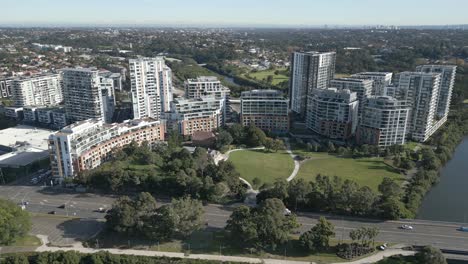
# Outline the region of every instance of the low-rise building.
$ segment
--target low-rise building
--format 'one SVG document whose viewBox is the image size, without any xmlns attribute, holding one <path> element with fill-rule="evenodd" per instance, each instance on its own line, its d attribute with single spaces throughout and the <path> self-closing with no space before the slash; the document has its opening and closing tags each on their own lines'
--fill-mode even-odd
<svg viewBox="0 0 468 264">
<path fill-rule="evenodd" d="M 306 127 L 318 134 L 332 139 L 343 140 L 348 139 L 354 135 L 356 130 L 358 119 L 358 107 L 359 103 L 357 99 L 357 94 L 347 89 L 342 90 L 334 88 L 330 88 L 326 89 L 315 89 L 309 98 L 309 106 L 306 121 Z"/>
<path fill-rule="evenodd" d="M 9 118 L 17 120 L 22 120 L 24 116 L 23 107 L 5 107 L 4 110 L 4 115 Z"/>
<path fill-rule="evenodd" d="M 405 144 L 405 139 L 407 131 L 407 123 L 410 109 L 407 106 L 405 101 L 398 100 L 392 97 L 386 96 L 374 96 L 369 98 L 365 107 L 364 108 L 361 120 L 356 136 L 357 144 L 363 144 L 376 145 L 380 147 L 387 147 L 393 145 L 401 145 Z"/>
<path fill-rule="evenodd" d="M 58 132 L 51 135 L 48 140 L 52 174 L 54 178 L 60 181 L 65 178 L 74 177 L 80 172 L 95 168 L 99 166 L 110 158 L 113 151 L 133 142 L 140 144 L 144 142 L 152 143 L 164 140 L 165 126 L 164 122 L 155 120 L 150 118 L 141 120 L 129 120 L 120 124 L 106 124 L 101 120 L 94 120 L 92 119 L 78 122 L 62 129 Z"/>
<path fill-rule="evenodd" d="M 241 97 L 241 123 L 245 126 L 252 124 L 261 129 L 275 133 L 282 134 L 287 133 L 289 130 L 288 100 L 284 98 L 282 92 L 275 90 L 253 90 L 251 91 L 242 92 Z"/>
<path fill-rule="evenodd" d="M 177 129 L 181 135 L 190 136 L 195 132 L 202 131 L 210 132 L 224 124 L 225 99 L 217 99 L 213 96 L 208 97 L 203 97 L 196 99 L 175 99 L 171 104 L 172 111 L 171 118 L 176 124 Z"/>
</svg>

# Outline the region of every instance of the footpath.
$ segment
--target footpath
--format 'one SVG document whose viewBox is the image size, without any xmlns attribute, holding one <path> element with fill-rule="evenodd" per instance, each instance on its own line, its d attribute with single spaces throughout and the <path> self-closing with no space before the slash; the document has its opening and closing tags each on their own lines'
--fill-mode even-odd
<svg viewBox="0 0 468 264">
<path fill-rule="evenodd" d="M 42 242 L 42 246 L 36 248 L 35 252 L 46 252 L 69 251 L 74 251 L 85 254 L 97 253 L 103 251 L 118 255 L 134 255 L 138 256 L 161 257 L 210 260 L 249 263 L 281 264 L 309 264 L 315 262 L 301 261 L 296 261 L 280 259 L 269 259 L 246 257 L 229 256 L 219 255 L 195 254 L 188 254 L 173 252 L 166 252 L 142 250 L 124 249 L 98 249 L 86 248 L 81 245 L 81 243 L 78 243 L 71 247 L 56 247 L 48 246 L 49 242 L 47 236 L 39 235 L 38 236 Z M 394 255 L 406 255 L 404 256 L 414 255 L 414 252 L 410 251 L 405 251 L 399 248 L 390 248 L 390 249 L 362 259 L 350 262 L 341 262 L 341 264 L 367 264 L 374 263 L 384 258 Z"/>
</svg>

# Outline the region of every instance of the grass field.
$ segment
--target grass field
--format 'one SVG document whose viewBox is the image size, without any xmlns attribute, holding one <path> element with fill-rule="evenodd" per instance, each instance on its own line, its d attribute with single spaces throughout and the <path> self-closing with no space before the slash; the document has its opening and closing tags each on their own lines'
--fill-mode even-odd
<svg viewBox="0 0 468 264">
<path fill-rule="evenodd" d="M 267 76 L 273 76 L 273 80 L 272 83 L 273 85 L 277 85 L 282 82 L 290 80 L 289 79 L 289 77 L 285 75 L 280 74 L 276 75 L 273 73 L 277 70 L 266 70 L 264 71 L 253 72 L 249 73 L 249 74 L 251 78 L 255 78 L 260 81 L 263 80 L 267 81 L 265 80 L 269 77 Z M 283 69 L 276 69 L 280 71 L 285 70 Z"/>
<path fill-rule="evenodd" d="M 38 238 L 35 236 L 29 235 L 27 236 L 17 240 L 16 242 L 11 245 L 11 246 L 16 247 L 38 247 L 42 245 L 42 244 L 39 238 Z"/>
<path fill-rule="evenodd" d="M 281 178 L 285 179 L 290 176 L 294 168 L 294 162 L 288 153 L 284 151 L 272 152 L 267 152 L 263 150 L 242 150 L 242 151 L 231 152 L 229 160 L 232 161 L 235 166 L 237 171 L 241 174 L 241 177 L 250 182 L 256 177 L 260 179 L 262 183 L 269 183 L 274 182 L 277 178 Z"/>
<path fill-rule="evenodd" d="M 305 161 L 301 166 L 297 178 L 302 178 L 308 180 L 314 180 L 317 175 L 318 174 L 330 176 L 338 176 L 344 179 L 348 179 L 353 180 L 362 186 L 368 186 L 374 190 L 377 190 L 379 184 L 382 182 L 383 178 L 388 177 L 398 180 L 403 181 L 403 177 L 396 171 L 384 163 L 382 158 L 369 158 L 355 159 L 338 157 L 324 153 L 308 153 L 307 156 L 311 157 L 311 160 Z"/>
</svg>

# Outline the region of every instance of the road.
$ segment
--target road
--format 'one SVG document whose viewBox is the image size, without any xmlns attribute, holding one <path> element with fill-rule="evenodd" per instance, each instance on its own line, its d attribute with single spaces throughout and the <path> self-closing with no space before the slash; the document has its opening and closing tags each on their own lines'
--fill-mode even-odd
<svg viewBox="0 0 468 264">
<path fill-rule="evenodd" d="M 347 240 L 349 231 L 364 226 L 377 227 L 380 231 L 377 241 L 392 243 L 401 243 L 415 245 L 426 245 L 430 244 L 439 248 L 464 250 L 468 249 L 468 233 L 456 230 L 462 224 L 458 223 L 435 222 L 418 220 L 410 221 L 378 221 L 348 217 L 339 217 L 327 215 L 327 217 L 335 226 L 336 238 Z M 47 213 L 54 211 L 59 215 L 64 215 L 73 216 L 90 219 L 103 219 L 105 214 L 97 211 L 99 207 L 110 208 L 116 197 L 112 196 L 95 194 L 65 193 L 61 191 L 57 191 L 47 187 L 35 186 L 0 186 L 0 197 L 6 198 L 18 203 L 25 201 L 30 202 L 27 206 L 28 211 L 36 213 Z M 205 207 L 205 219 L 210 227 L 219 228 L 223 228 L 232 211 L 237 205 L 224 206 L 210 204 Z M 299 231 L 303 232 L 308 230 L 317 223 L 317 219 L 322 215 L 310 213 L 298 213 L 298 219 L 301 224 Z M 398 228 L 403 224 L 409 224 L 413 226 L 413 230 L 402 230 Z M 65 209 L 57 207 L 65 204 Z M 163 204 L 168 201 L 157 201 Z"/>
</svg>

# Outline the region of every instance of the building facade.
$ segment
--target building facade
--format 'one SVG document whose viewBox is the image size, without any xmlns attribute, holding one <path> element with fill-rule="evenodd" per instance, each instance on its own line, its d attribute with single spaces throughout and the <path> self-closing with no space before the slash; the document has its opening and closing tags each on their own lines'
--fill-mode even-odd
<svg viewBox="0 0 468 264">
<path fill-rule="evenodd" d="M 71 68 L 62 70 L 63 79 L 65 107 L 68 119 L 72 122 L 82 121 L 89 119 L 95 119 L 104 121 L 106 120 L 102 98 L 100 79 L 98 70 L 90 68 Z"/>
<path fill-rule="evenodd" d="M 393 76 L 393 73 L 389 72 L 362 72 L 360 73 L 354 74 L 350 77 L 357 79 L 361 79 L 372 80 L 373 82 L 373 86 L 371 94 L 373 95 L 380 96 L 384 95 L 385 87 L 391 85 Z"/>
<path fill-rule="evenodd" d="M 289 132 L 289 121 L 288 100 L 284 98 L 282 92 L 275 90 L 253 90 L 251 91 L 242 92 L 241 97 L 241 123 L 245 126 L 252 124 L 261 129 L 275 133 L 282 134 Z"/>
<path fill-rule="evenodd" d="M 57 105 L 63 101 L 63 97 L 61 83 L 61 78 L 59 74 L 49 74 L 47 75 L 43 75 L 17 78 L 13 79 L 10 84 L 14 103 L 17 106 L 29 106 L 33 105 L 38 106 L 50 106 Z"/>
<path fill-rule="evenodd" d="M 376 145 L 383 148 L 393 145 L 401 145 L 405 144 L 405 138 L 406 138 L 409 113 L 410 109 L 406 106 L 406 102 L 387 96 L 373 96 L 368 99 L 366 106 L 364 108 L 362 117 L 356 135 L 357 144 L 363 144 Z"/>
<path fill-rule="evenodd" d="M 0 81 L 0 98 L 8 98 L 12 96 L 11 87 L 12 78 L 6 78 L 1 80 Z"/>
<path fill-rule="evenodd" d="M 213 76 L 201 76 L 194 79 L 189 79 L 184 82 L 185 88 L 185 97 L 191 99 L 196 99 L 205 96 L 213 96 L 218 99 L 223 99 L 229 100 L 230 91 L 229 88 L 225 87 L 217 77 Z"/>
<path fill-rule="evenodd" d="M 330 82 L 334 77 L 335 71 L 336 52 L 327 52 L 323 53 L 317 52 L 295 52 L 292 54 L 291 67 L 291 73 L 289 97 L 290 97 L 290 107 L 293 112 L 298 114 L 302 117 L 305 117 L 307 109 L 308 97 L 314 89 L 328 89 Z"/>
<path fill-rule="evenodd" d="M 362 116 L 362 111 L 365 107 L 367 98 L 371 96 L 374 82 L 373 80 L 364 79 L 348 78 L 339 78 L 332 80 L 330 86 L 339 89 L 347 89 L 352 92 L 356 92 L 359 103 L 359 116 Z"/>
<path fill-rule="evenodd" d="M 75 177 L 78 173 L 98 167 L 104 162 L 110 159 L 113 152 L 133 142 L 140 144 L 144 142 L 152 143 L 164 140 L 165 126 L 163 122 L 152 119 L 146 119 L 142 120 L 130 120 L 120 124 L 106 124 L 101 120 L 87 120 L 76 123 L 62 129 L 49 137 L 49 150 L 52 175 L 56 180 L 60 181 L 66 178 Z"/>
<path fill-rule="evenodd" d="M 224 124 L 224 119 L 225 99 L 217 99 L 213 96 L 208 97 L 203 97 L 196 99 L 175 99 L 172 103 L 172 109 L 171 120 L 173 120 L 180 134 L 186 136 L 191 136 L 195 132 L 199 131 L 210 132 Z"/>
<path fill-rule="evenodd" d="M 451 65 L 421 65 L 416 68 L 416 72 L 433 73 L 441 73 L 441 78 L 438 97 L 437 108 L 437 114 L 438 118 L 443 120 L 447 120 L 448 114 L 450 110 L 450 106 L 453 90 L 455 83 L 456 74 L 457 66 Z"/>
<path fill-rule="evenodd" d="M 157 119 L 160 119 L 162 114 L 170 111 L 170 104 L 173 99 L 172 76 L 172 70 L 166 65 L 163 57 L 157 57 L 155 58 L 141 58 L 129 60 L 132 98 L 134 119 L 139 119 L 149 117 Z"/>
<path fill-rule="evenodd" d="M 446 119 L 441 119 L 437 118 L 437 106 L 441 79 L 441 74 L 437 73 L 411 72 L 404 72 L 397 75 L 397 85 L 400 90 L 404 92 L 404 97 L 407 105 L 410 109 L 408 124 L 408 134 L 412 139 L 420 142 L 424 142 L 445 123 Z"/>
<path fill-rule="evenodd" d="M 318 89 L 314 90 L 309 98 L 309 109 L 306 120 L 306 127 L 318 134 L 332 139 L 343 140 L 349 139 L 350 137 L 354 136 L 356 130 L 358 119 L 358 107 L 359 103 L 357 99 L 357 94 L 346 89 L 342 90 L 334 88 L 322 89 L 324 90 Z"/>
</svg>

